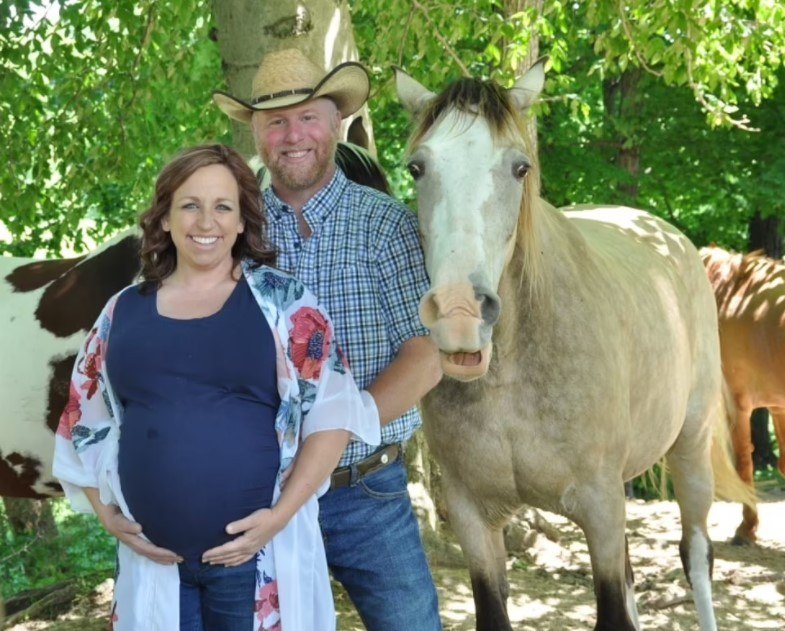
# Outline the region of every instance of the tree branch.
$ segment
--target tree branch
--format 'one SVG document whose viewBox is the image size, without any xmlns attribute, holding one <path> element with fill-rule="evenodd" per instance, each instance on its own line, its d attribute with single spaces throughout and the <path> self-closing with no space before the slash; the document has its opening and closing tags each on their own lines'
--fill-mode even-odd
<svg viewBox="0 0 785 631">
<path fill-rule="evenodd" d="M 625 5 L 623 0 L 620 0 L 618 6 L 621 23 L 632 49 L 639 63 L 649 73 L 657 77 L 662 77 L 662 72 L 657 71 L 650 66 L 640 52 L 635 42 L 630 25 L 626 18 L 624 13 Z"/>
<path fill-rule="evenodd" d="M 406 24 L 404 28 L 403 35 L 399 44 L 397 64 L 399 67 L 403 67 L 403 58 L 405 43 L 407 39 L 408 35 L 415 13 L 415 7 L 413 6 L 410 11 L 408 15 Z"/>
<path fill-rule="evenodd" d="M 431 18 L 427 9 L 417 0 L 412 0 L 413 7 L 419 9 L 422 13 L 426 20 L 433 30 L 435 36 L 444 47 L 447 52 L 463 72 L 464 76 L 468 77 L 472 75 L 460 59 L 455 51 L 446 39 L 440 32 L 437 26 Z"/>
<path fill-rule="evenodd" d="M 156 20 L 156 5 L 153 1 L 150 5 L 148 10 L 144 32 L 139 48 L 129 73 L 129 77 L 132 85 L 136 85 L 135 77 L 143 55 L 150 43 Z M 121 113 L 118 121 L 121 129 L 121 134 L 123 141 L 127 141 L 127 134 L 124 115 Z M 134 88 L 127 106 L 122 109 L 122 112 L 130 112 L 138 94 L 138 91 Z"/>
<path fill-rule="evenodd" d="M 734 118 L 729 114 L 708 101 L 705 97 L 703 90 L 699 84 L 695 81 L 693 73 L 693 63 L 692 54 L 689 49 L 685 49 L 686 66 L 688 78 L 688 84 L 699 104 L 708 112 L 718 114 L 720 118 L 733 126 L 746 131 L 759 132 L 760 129 L 749 126 L 750 120 L 744 115 L 738 119 Z"/>
</svg>

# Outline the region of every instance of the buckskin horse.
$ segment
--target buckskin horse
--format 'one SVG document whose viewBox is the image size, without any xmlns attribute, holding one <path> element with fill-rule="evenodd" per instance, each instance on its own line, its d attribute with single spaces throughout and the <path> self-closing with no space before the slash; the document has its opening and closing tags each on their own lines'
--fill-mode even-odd
<svg viewBox="0 0 785 631">
<path fill-rule="evenodd" d="M 722 368 L 730 399 L 728 407 L 733 417 L 732 432 L 737 471 L 742 479 L 752 487 L 754 470 L 752 460 L 751 415 L 754 408 L 765 407 L 770 410 L 780 453 L 778 464 L 779 471 L 785 476 L 785 265 L 760 253 L 741 254 L 729 252 L 717 247 L 707 247 L 700 250 L 709 279 L 714 289 L 718 313 Z M 736 531 L 734 541 L 739 543 L 754 542 L 759 521 L 755 505 L 744 504 L 742 521 Z"/>
<path fill-rule="evenodd" d="M 87 256 L 68 259 L 41 260 L 0 257 L 0 426 L 0 497 L 42 498 L 61 494 L 61 488 L 51 474 L 55 430 L 68 398 L 68 387 L 75 357 L 87 333 L 110 297 L 134 280 L 141 268 L 138 254 L 140 233 L 134 227 L 121 233 Z M 336 161 L 351 179 L 389 193 L 385 173 L 363 147 L 350 143 L 338 143 Z"/>
<path fill-rule="evenodd" d="M 595 586 L 598 631 L 630 631 L 639 629 L 626 542 L 624 482 L 645 471 L 665 455 L 672 474 L 682 520 L 681 561 L 692 588 L 701 630 L 716 630 L 711 591 L 712 548 L 707 532 L 707 516 L 713 497 L 714 478 L 741 492 L 745 490 L 724 450 L 711 448 L 713 432 L 725 426 L 719 410 L 721 374 L 717 322 L 713 295 L 697 251 L 684 235 L 663 221 L 638 209 L 608 207 L 560 212 L 539 198 L 537 165 L 522 117 L 544 85 L 544 63 L 541 59 L 507 91 L 495 84 L 465 77 L 436 95 L 398 68 L 395 81 L 400 101 L 416 119 L 407 162 L 417 190 L 419 222 L 432 287 L 421 300 L 420 315 L 440 348 L 445 379 L 422 401 L 427 441 L 441 467 L 450 523 L 457 535 L 469 565 L 478 631 L 510 631 L 502 527 L 523 503 L 566 515 L 582 529 L 587 540 Z"/>
</svg>

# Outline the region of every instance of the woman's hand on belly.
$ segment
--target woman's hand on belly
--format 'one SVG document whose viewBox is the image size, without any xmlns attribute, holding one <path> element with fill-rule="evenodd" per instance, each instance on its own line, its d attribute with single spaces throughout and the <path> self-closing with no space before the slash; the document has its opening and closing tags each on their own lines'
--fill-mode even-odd
<svg viewBox="0 0 785 631">
<path fill-rule="evenodd" d="M 183 559 L 173 551 L 157 546 L 141 536 L 142 530 L 140 525 L 127 519 L 122 513 L 118 507 L 114 506 L 115 512 L 103 523 L 106 530 L 138 554 L 146 557 L 159 564 L 169 565 L 181 562 Z"/>
<path fill-rule="evenodd" d="M 167 549 L 156 546 L 142 536 L 142 529 L 140 524 L 131 521 L 124 516 L 118 506 L 103 504 L 99 498 L 98 490 L 94 488 L 83 488 L 85 494 L 92 505 L 98 518 L 107 532 L 116 538 L 137 553 L 148 558 L 157 563 L 168 565 L 181 562 L 183 559 L 176 553 Z"/>
<path fill-rule="evenodd" d="M 204 563 L 217 564 L 228 566 L 234 566 L 239 565 L 253 558 L 262 547 L 276 534 L 282 529 L 285 523 L 281 523 L 274 511 L 268 508 L 256 511 L 243 519 L 232 522 L 226 526 L 226 532 L 232 535 L 239 534 L 239 536 L 230 542 L 206 551 L 201 558 Z"/>
</svg>

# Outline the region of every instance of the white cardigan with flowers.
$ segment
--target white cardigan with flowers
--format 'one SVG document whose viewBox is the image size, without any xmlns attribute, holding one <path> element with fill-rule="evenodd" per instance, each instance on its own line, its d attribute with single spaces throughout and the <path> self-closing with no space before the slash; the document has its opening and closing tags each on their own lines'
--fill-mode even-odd
<svg viewBox="0 0 785 631">
<path fill-rule="evenodd" d="M 329 318 L 309 291 L 293 277 L 268 267 L 253 268 L 244 261 L 243 272 L 255 298 L 274 335 L 277 359 L 277 383 L 281 404 L 276 417 L 276 429 L 281 450 L 280 465 L 273 498 L 274 504 L 280 495 L 282 477 L 291 464 L 302 441 L 311 433 L 333 429 L 347 429 L 358 439 L 371 444 L 380 444 L 379 417 L 371 396 L 360 391 L 343 363 Z M 69 402 L 61 417 L 57 432 L 53 470 L 75 510 L 93 512 L 81 488 L 98 487 L 102 503 L 118 505 L 126 517 L 133 520 L 120 488 L 118 472 L 118 443 L 122 422 L 122 408 L 113 393 L 104 361 L 110 336 L 115 295 L 104 308 L 76 360 L 71 382 Z M 335 627 L 335 616 L 322 538 L 319 530 L 317 496 L 313 496 L 257 555 L 257 582 L 254 630 L 297 631 L 332 631 Z M 120 542 L 118 550 L 118 568 L 112 612 L 112 628 L 116 631 L 168 631 L 179 628 L 179 573 L 176 565 L 161 565 L 139 555 Z M 325 492 L 329 482 L 325 481 L 319 493 Z"/>
</svg>

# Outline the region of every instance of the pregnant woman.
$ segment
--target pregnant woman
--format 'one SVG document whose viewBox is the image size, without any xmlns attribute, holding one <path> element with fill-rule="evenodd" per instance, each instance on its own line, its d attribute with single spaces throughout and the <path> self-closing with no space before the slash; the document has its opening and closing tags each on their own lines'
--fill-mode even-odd
<svg viewBox="0 0 785 631">
<path fill-rule="evenodd" d="M 187 149 L 163 169 L 157 180 L 153 204 L 142 216 L 142 280 L 109 300 L 75 362 L 70 399 L 57 430 L 54 470 L 75 509 L 94 511 L 107 531 L 118 539 L 118 569 L 112 615 L 114 630 L 207 631 L 267 629 L 307 631 L 335 629 L 335 618 L 319 526 L 317 496 L 351 437 L 379 444 L 379 420 L 370 397 L 360 393 L 339 355 L 328 316 L 299 281 L 272 268 L 276 256 L 264 238 L 265 226 L 255 176 L 239 154 L 220 144 Z"/>
</svg>

